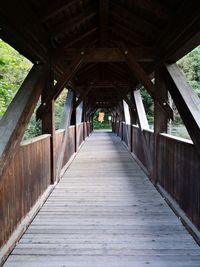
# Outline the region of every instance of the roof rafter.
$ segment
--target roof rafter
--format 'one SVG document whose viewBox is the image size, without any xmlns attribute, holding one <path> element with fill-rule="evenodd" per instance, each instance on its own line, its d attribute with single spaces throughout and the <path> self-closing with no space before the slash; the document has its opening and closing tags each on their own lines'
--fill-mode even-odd
<svg viewBox="0 0 200 267">
<path fill-rule="evenodd" d="M 69 20 L 65 21 L 61 24 L 56 25 L 56 26 L 51 28 L 50 31 L 51 37 L 53 38 L 64 32 L 69 32 L 76 28 L 79 25 L 90 19 L 96 15 L 96 11 L 95 10 L 92 6 L 88 6 L 88 7 L 84 9 L 82 13 L 80 13 L 76 16 L 72 18 Z"/>
<path fill-rule="evenodd" d="M 78 42 L 84 39 L 84 38 L 88 38 L 88 36 L 92 35 L 95 31 L 96 33 L 97 27 L 94 25 L 90 26 L 85 32 L 79 32 L 75 35 L 77 36 L 71 36 L 64 39 L 66 40 L 62 40 L 62 42 L 60 46 L 63 47 L 70 47 L 74 45 Z"/>
<path fill-rule="evenodd" d="M 100 0 L 99 3 L 99 16 L 100 32 L 100 40 L 101 46 L 105 46 L 105 43 L 108 37 L 108 28 L 109 12 L 109 0 Z"/>
<path fill-rule="evenodd" d="M 200 11 L 200 8 L 199 1 L 183 1 L 182 5 L 181 6 L 174 15 L 169 22 L 167 27 L 162 33 L 159 37 L 157 41 L 157 44 L 159 48 L 158 51 L 158 58 L 169 58 L 172 54 L 177 52 L 177 50 L 181 48 L 187 40 L 190 40 L 194 35 L 200 31 L 199 25 L 200 21 L 199 15 Z M 186 53 L 192 49 L 195 47 L 191 47 Z M 200 44 L 200 37 L 199 39 L 198 38 Z"/>
<path fill-rule="evenodd" d="M 40 16 L 40 18 L 43 22 L 52 17 L 72 6 L 77 3 L 77 0 L 72 0 L 68 1 L 62 0 L 55 0 L 57 1 L 53 1 L 46 7 L 41 12 L 39 16 Z"/>
</svg>

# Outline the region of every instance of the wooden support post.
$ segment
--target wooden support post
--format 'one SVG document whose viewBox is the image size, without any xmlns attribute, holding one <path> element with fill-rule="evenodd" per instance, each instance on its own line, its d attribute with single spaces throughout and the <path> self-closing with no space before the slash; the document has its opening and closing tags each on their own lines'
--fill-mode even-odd
<svg viewBox="0 0 200 267">
<path fill-rule="evenodd" d="M 0 181 L 3 175 L 3 174 L 10 161 L 14 156 L 23 136 L 26 126 L 32 114 L 40 96 L 41 92 L 45 85 L 45 81 L 47 72 L 46 66 L 42 65 L 34 65 L 11 103 L 3 117 L 0 121 Z"/>
<path fill-rule="evenodd" d="M 171 95 L 175 104 L 184 123 L 191 137 L 198 152 L 200 156 L 200 100 L 199 98 L 187 81 L 185 76 L 179 68 L 177 64 L 167 64 L 164 69 L 165 73 L 166 82 L 167 82 L 169 86 L 168 88 Z"/>
<path fill-rule="evenodd" d="M 125 121 L 125 116 L 123 106 L 123 101 L 121 100 L 119 104 L 119 108 L 121 112 L 120 114 L 121 120 L 122 130 L 121 139 L 124 140 L 124 136 L 123 132 L 124 124 L 123 124 Z"/>
<path fill-rule="evenodd" d="M 131 150 L 129 151 L 133 152 L 133 125 L 132 127 L 133 123 L 135 126 L 137 122 L 137 117 L 136 106 L 134 98 L 133 92 L 130 92 L 130 100 L 132 104 L 133 102 L 133 106 L 131 109 L 129 106 L 130 110 L 131 125 L 130 128 L 131 126 L 130 131 L 130 148 Z"/>
<path fill-rule="evenodd" d="M 65 103 L 64 108 L 64 112 L 62 122 L 62 128 L 66 130 L 65 131 L 62 142 L 61 148 L 60 148 L 58 160 L 56 164 L 56 179 L 59 180 L 63 162 L 64 155 L 66 147 L 67 141 L 69 135 L 68 134 L 70 124 L 72 113 L 74 96 L 74 92 L 72 90 L 68 90 L 68 92 Z"/>
<path fill-rule="evenodd" d="M 42 133 L 45 134 L 49 134 L 51 135 L 50 144 L 50 148 L 51 168 L 51 184 L 55 184 L 54 183 L 56 179 L 55 166 L 55 115 L 54 104 L 54 100 L 52 100 L 51 105 L 50 103 L 49 109 L 45 110 L 45 111 L 42 115 Z M 49 80 L 47 83 L 46 88 L 43 90 L 42 95 L 42 104 L 45 103 L 45 100 L 47 96 L 51 90 L 53 86 L 53 79 L 52 74 L 50 71 Z"/>
<path fill-rule="evenodd" d="M 85 108 L 85 103 L 83 100 L 82 113 L 82 121 L 84 126 L 83 129 L 83 140 L 85 140 L 87 136 L 87 134 L 85 130 L 86 119 L 85 116 L 85 110 L 86 106 Z"/>
<path fill-rule="evenodd" d="M 37 111 L 37 119 L 41 118 L 42 114 L 45 110 L 46 109 L 48 109 L 53 99 L 56 100 L 59 95 L 70 80 L 76 72 L 82 63 L 84 58 L 84 55 L 78 55 L 74 60 L 66 71 L 60 78 L 57 82 L 52 91 L 47 97 L 45 101 L 45 106 L 43 105 L 40 106 Z"/>
<path fill-rule="evenodd" d="M 148 130 L 149 128 L 148 120 L 147 119 L 146 114 L 143 103 L 141 95 L 139 90 L 135 90 L 137 91 L 134 91 L 134 97 L 137 111 L 139 126 L 141 136 L 142 140 L 142 144 L 145 158 L 146 164 L 151 178 L 153 175 L 153 162 L 150 153 L 150 149 L 148 146 L 147 141 L 144 134 L 143 130 Z"/>
<path fill-rule="evenodd" d="M 154 184 L 156 184 L 158 179 L 157 174 L 157 172 L 159 164 L 159 134 L 162 133 L 166 133 L 167 131 L 168 118 L 166 114 L 160 106 L 157 101 L 154 101 L 154 159 L 153 180 Z M 156 70 L 155 75 L 155 82 L 156 90 L 159 95 L 165 99 L 168 99 L 168 92 L 166 84 L 163 78 L 162 71 L 160 67 L 159 66 Z"/>
<path fill-rule="evenodd" d="M 74 137 L 75 143 L 74 141 L 75 145 L 75 151 L 76 153 L 78 148 L 77 139 L 78 141 L 77 134 L 77 127 L 76 114 L 77 116 L 76 107 L 76 98 L 75 94 L 74 94 L 72 106 L 72 110 L 71 119 L 70 125 L 74 125 L 75 129 L 74 133 Z"/>
<path fill-rule="evenodd" d="M 129 107 L 126 101 L 124 100 L 123 100 L 124 116 L 125 118 L 126 136 L 129 150 L 131 151 L 131 141 L 129 129 L 129 125 L 131 125 L 131 120 L 130 116 Z"/>
<path fill-rule="evenodd" d="M 132 104 L 132 108 L 128 107 L 130 108 L 131 124 L 131 125 L 134 124 L 138 123 L 137 122 L 137 117 L 136 106 L 134 96 L 132 90 L 130 93 L 130 100 Z"/>
</svg>

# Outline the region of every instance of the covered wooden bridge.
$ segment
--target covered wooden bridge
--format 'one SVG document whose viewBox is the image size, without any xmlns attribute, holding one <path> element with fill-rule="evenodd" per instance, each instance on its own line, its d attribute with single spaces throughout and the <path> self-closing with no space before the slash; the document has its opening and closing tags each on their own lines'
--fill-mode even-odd
<svg viewBox="0 0 200 267">
<path fill-rule="evenodd" d="M 7 0 L 0 3 L 0 37 L 11 45 L 35 64 L 0 122 L 0 233 L 1 261 L 7 267 L 36 267 L 121 266 L 186 267 L 200 266 L 200 250 L 198 245 L 200 237 L 200 101 L 175 62 L 200 44 L 200 1 L 166 0 L 101 0 L 97 1 L 87 0 L 38 0 Z M 191 137 L 191 141 L 173 137 L 167 134 L 167 122 L 173 118 L 173 111 L 168 100 L 169 92 Z M 21 142 L 27 124 L 41 96 L 41 103 L 37 110 L 37 118 L 41 120 L 43 135 L 26 142 Z M 112 116 L 112 132 L 93 131 L 92 120 L 94 112 L 100 108 L 106 108 Z M 54 102 L 66 86 L 68 91 L 64 112 L 63 129 L 55 132 L 54 113 Z M 142 85 L 154 99 L 154 131 L 150 131 L 140 92 Z"/>
</svg>

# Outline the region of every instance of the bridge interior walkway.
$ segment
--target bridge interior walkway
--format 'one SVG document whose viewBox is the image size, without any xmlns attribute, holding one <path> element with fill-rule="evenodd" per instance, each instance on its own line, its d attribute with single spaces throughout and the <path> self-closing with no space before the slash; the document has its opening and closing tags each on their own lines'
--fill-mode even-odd
<svg viewBox="0 0 200 267">
<path fill-rule="evenodd" d="M 119 138 L 110 132 L 97 131 L 92 134 L 84 144 L 62 179 L 57 185 L 14 249 L 4 265 L 6 267 L 95 267 L 110 266 L 131 267 L 135 266 L 170 267 L 200 266 L 200 249 L 193 239 L 139 166 L 134 160 Z"/>
</svg>

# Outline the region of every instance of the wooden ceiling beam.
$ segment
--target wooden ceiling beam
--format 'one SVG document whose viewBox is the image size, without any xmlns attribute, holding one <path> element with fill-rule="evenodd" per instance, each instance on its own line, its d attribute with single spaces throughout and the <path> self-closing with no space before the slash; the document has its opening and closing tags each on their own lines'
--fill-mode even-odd
<svg viewBox="0 0 200 267">
<path fill-rule="evenodd" d="M 121 62 L 125 61 L 124 55 L 123 57 L 119 48 L 94 48 L 82 49 L 66 48 L 64 49 L 57 49 L 57 51 L 55 51 L 54 58 L 54 62 L 59 62 L 63 59 L 71 60 L 79 54 L 84 53 L 85 57 L 84 61 L 87 62 Z M 137 61 L 146 62 L 150 62 L 155 60 L 155 57 L 156 51 L 154 47 L 129 47 L 128 49 L 135 57 Z"/>
<path fill-rule="evenodd" d="M 69 8 L 73 6 L 73 5 L 77 3 L 77 0 L 72 0 L 68 1 L 64 0 L 57 0 L 55 1 L 51 1 L 51 3 L 47 3 L 49 4 L 44 8 L 42 10 L 39 15 L 40 19 L 44 22 L 50 18 Z"/>
<path fill-rule="evenodd" d="M 78 70 L 77 75 L 77 77 L 84 75 L 97 67 L 97 65 L 95 64 L 86 64 L 88 65 L 84 65 Z"/>
<path fill-rule="evenodd" d="M 108 37 L 108 31 L 109 11 L 109 0 L 100 0 L 99 3 L 99 16 L 100 34 L 100 40 L 101 46 L 105 46 L 106 41 Z"/>
<path fill-rule="evenodd" d="M 123 30 L 118 30 L 118 26 L 116 24 L 114 27 L 110 27 L 110 30 L 113 36 L 112 38 L 117 42 L 119 42 L 119 40 L 123 40 L 121 41 L 126 42 L 126 45 L 131 47 L 132 46 L 143 46 L 145 45 L 141 43 L 138 39 L 133 37 L 133 33 L 131 33 L 132 37 L 132 39 L 129 34 L 128 35 L 126 30 L 126 34 Z"/>
<path fill-rule="evenodd" d="M 170 54 L 166 59 L 167 62 L 172 63 L 176 62 L 183 57 L 189 52 L 193 50 L 195 48 L 200 45 L 200 28 L 199 30 L 195 35 L 194 33 L 193 37 L 188 40 L 177 49 L 176 50 L 176 51 L 170 53 Z M 196 29 L 197 29 L 197 27 L 193 27 Z"/>
<path fill-rule="evenodd" d="M 62 41 L 60 45 L 59 49 L 62 48 L 68 48 L 73 46 L 78 42 L 79 42 L 84 39 L 91 35 L 92 34 L 97 31 L 97 27 L 92 25 L 92 26 L 88 28 L 86 32 L 80 32 L 75 35 L 77 36 L 70 36 L 69 38 L 69 36 L 63 40 Z M 83 46 L 84 46 L 83 42 L 82 45 Z"/>
<path fill-rule="evenodd" d="M 95 10 L 92 6 L 88 6 L 88 7 L 84 9 L 81 13 L 78 14 L 78 16 L 73 17 L 69 20 L 65 21 L 61 24 L 56 25 L 55 27 L 51 27 L 50 32 L 51 37 L 54 38 L 64 32 L 66 33 L 71 31 L 83 23 L 92 18 L 96 15 L 96 11 Z"/>
<path fill-rule="evenodd" d="M 122 73 L 115 68 L 110 66 L 109 70 L 108 68 L 110 74 L 114 76 L 114 82 L 115 80 L 115 79 L 119 79 L 119 78 L 125 81 L 129 81 L 129 76 L 128 79 L 126 74 L 123 73 L 125 72 Z"/>
<path fill-rule="evenodd" d="M 114 70 L 117 74 L 122 75 L 120 76 L 124 78 L 122 79 L 129 80 L 129 77 L 127 77 L 127 71 L 129 71 L 128 67 L 125 65 L 124 68 L 121 66 L 118 65 L 120 64 L 110 63 L 109 62 L 109 66 L 108 64 L 110 71 L 113 71 Z"/>
<path fill-rule="evenodd" d="M 80 70 L 77 74 L 78 79 L 81 80 L 81 77 L 83 77 L 83 79 L 87 76 L 95 72 L 95 73 L 98 72 L 98 64 L 90 64 L 90 65 L 85 67 L 85 68 L 80 69 Z"/>
<path fill-rule="evenodd" d="M 33 59 L 33 61 L 41 61 L 45 64 L 49 58 L 49 38 L 41 23 L 38 20 L 28 5 L 24 0 L 20 1 L 20 6 L 18 0 L 9 0 L 1 2 L 0 13 L 1 35 L 5 40 L 16 48 L 19 48 L 19 52 L 21 52 L 27 57 Z"/>
<path fill-rule="evenodd" d="M 92 69 L 90 72 L 86 72 L 83 76 L 83 73 L 80 77 L 79 75 L 79 80 L 82 82 L 86 83 L 95 82 L 99 74 L 99 72 L 97 68 Z"/>
<path fill-rule="evenodd" d="M 184 44 L 194 37 L 198 33 L 200 32 L 200 26 L 199 28 L 200 20 L 199 14 L 200 12 L 200 8 L 199 1 L 183 1 L 180 7 L 169 22 L 165 30 L 163 30 L 157 41 L 158 53 L 158 59 L 166 60 L 172 58 L 173 58 L 173 54 L 177 54 L 179 49 L 181 49 Z M 190 50 L 184 50 L 184 53 L 188 53 L 194 48 L 192 42 L 188 49 Z M 198 37 L 198 41 L 200 44 L 200 37 Z M 174 58 L 177 60 L 180 58 L 176 57 Z M 194 44 L 196 45 L 197 39 Z"/>
<path fill-rule="evenodd" d="M 111 5 L 111 10 L 112 14 L 118 16 L 123 22 L 123 20 L 133 27 L 134 26 L 136 26 L 143 30 L 143 33 L 146 32 L 153 35 L 158 32 L 158 27 L 143 18 L 142 18 L 136 14 L 135 14 L 124 7 L 121 6 L 116 3 L 113 2 Z"/>
<path fill-rule="evenodd" d="M 144 47 L 143 45 L 139 44 L 137 40 L 130 39 L 129 37 L 121 32 L 119 33 L 116 28 L 114 28 L 110 27 L 110 35 L 111 41 L 109 42 L 113 45 L 111 46 L 116 46 L 118 45 L 120 40 L 121 40 L 125 41 L 127 46 L 132 47 L 142 47 L 140 46 Z"/>
<path fill-rule="evenodd" d="M 136 41 L 139 45 L 147 46 L 150 45 L 151 39 L 149 36 L 147 39 L 147 37 L 141 34 L 137 33 L 131 29 L 119 23 L 120 22 L 113 21 L 111 27 L 117 31 L 119 35 L 124 36 L 124 35 L 127 36 L 128 39 Z"/>
<path fill-rule="evenodd" d="M 95 85 L 94 83 L 93 88 L 103 88 L 112 89 L 113 87 L 113 79 L 112 81 L 102 82 L 95 81 Z M 114 81 L 118 84 L 118 86 L 125 88 L 129 88 L 130 86 L 130 84 L 126 83 L 122 83 L 122 82 L 118 80 Z M 84 90 L 84 89 L 86 86 L 86 84 L 76 84 L 76 89 L 79 90 Z"/>
</svg>

